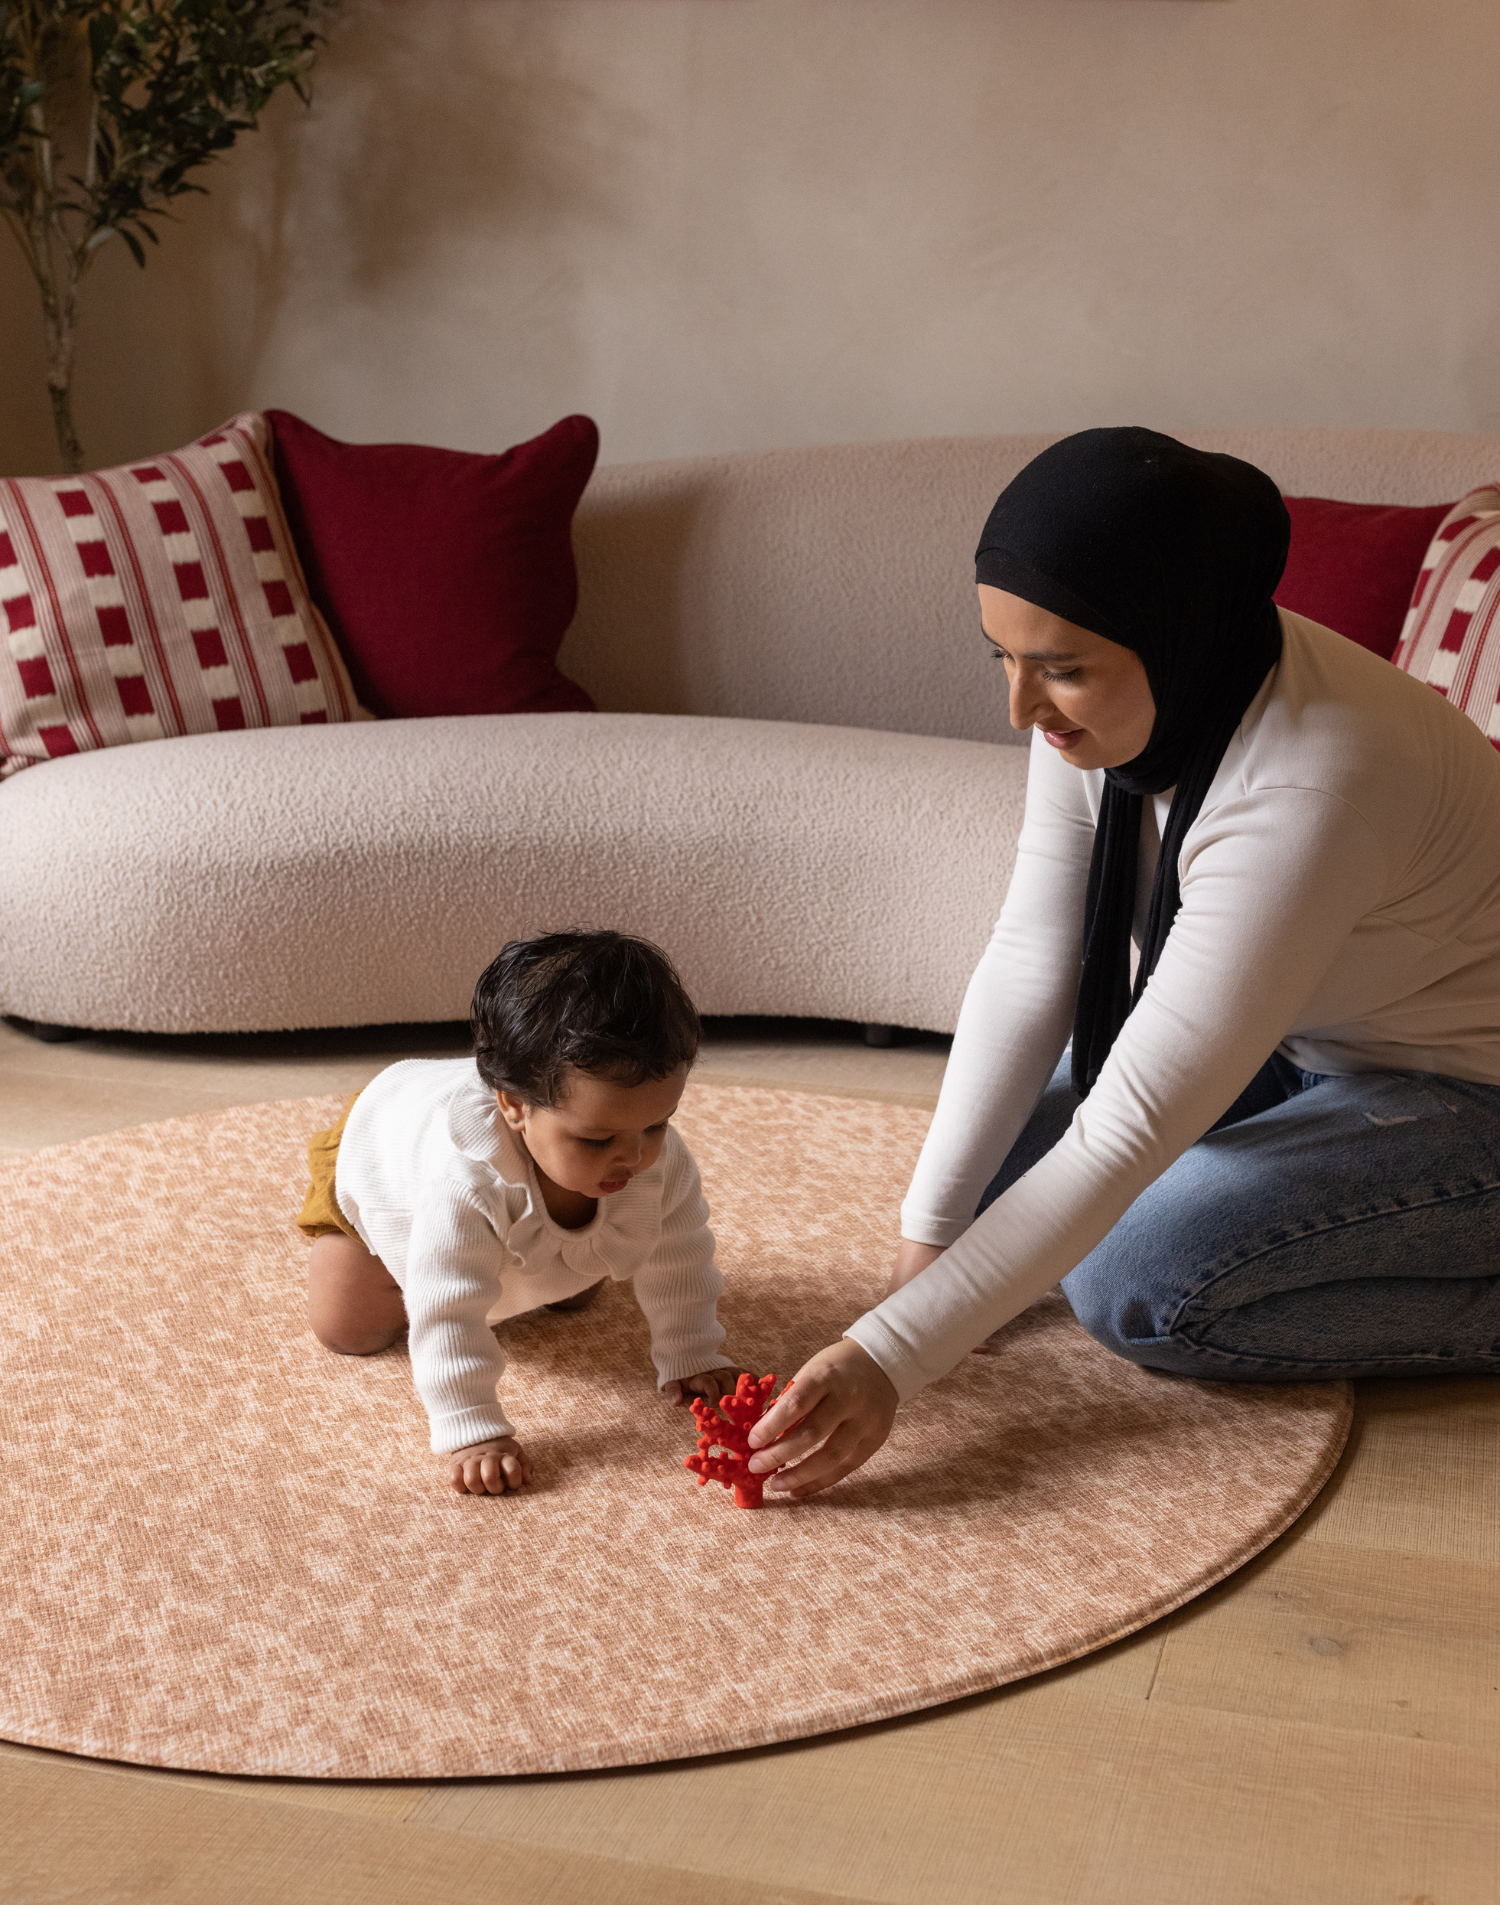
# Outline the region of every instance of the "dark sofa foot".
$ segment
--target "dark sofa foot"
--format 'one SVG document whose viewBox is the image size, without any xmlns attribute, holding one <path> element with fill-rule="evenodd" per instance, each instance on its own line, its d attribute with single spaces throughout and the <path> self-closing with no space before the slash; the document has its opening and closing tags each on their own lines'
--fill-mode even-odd
<svg viewBox="0 0 1500 1905">
<path fill-rule="evenodd" d="M 13 1015 L 5 1015 L 5 1022 L 41 1042 L 54 1043 L 71 1042 L 89 1036 L 86 1029 L 32 1020 Z"/>
</svg>

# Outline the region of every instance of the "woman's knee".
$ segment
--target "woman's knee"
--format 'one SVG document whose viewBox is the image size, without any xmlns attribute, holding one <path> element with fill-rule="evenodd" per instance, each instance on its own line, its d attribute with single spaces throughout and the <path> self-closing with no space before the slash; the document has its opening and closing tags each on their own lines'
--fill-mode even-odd
<svg viewBox="0 0 1500 1905">
<path fill-rule="evenodd" d="M 1232 1226 L 1224 1226 L 1219 1201 L 1181 1194 L 1188 1187 L 1161 1179 L 1128 1209 L 1101 1243 L 1063 1280 L 1062 1288 L 1079 1322 L 1095 1340 L 1126 1358 L 1141 1362 L 1170 1341 L 1186 1304 L 1212 1275 L 1212 1265 L 1223 1262 L 1233 1246 Z"/>
<path fill-rule="evenodd" d="M 1102 1241 L 1063 1281 L 1063 1288 L 1080 1322 L 1097 1340 L 1132 1360 L 1147 1361 L 1149 1351 L 1171 1340 L 1186 1309 L 1236 1264 L 1258 1256 L 1284 1226 L 1267 1185 L 1267 1169 L 1252 1127 L 1244 1125 L 1193 1146 L 1131 1204 Z"/>
<path fill-rule="evenodd" d="M 1105 1243 L 1063 1280 L 1062 1287 L 1077 1320 L 1089 1335 L 1115 1353 L 1135 1361 L 1150 1344 L 1161 1342 L 1169 1332 L 1157 1315 L 1160 1292 L 1149 1277 L 1140 1275 L 1126 1253 L 1111 1252 Z"/>
</svg>

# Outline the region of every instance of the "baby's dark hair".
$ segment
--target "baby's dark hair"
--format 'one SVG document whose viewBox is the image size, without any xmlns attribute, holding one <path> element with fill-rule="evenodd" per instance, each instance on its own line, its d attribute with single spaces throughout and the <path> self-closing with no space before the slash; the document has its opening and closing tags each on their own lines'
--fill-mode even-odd
<svg viewBox="0 0 1500 1905">
<path fill-rule="evenodd" d="M 668 956 L 652 943 L 612 931 L 569 931 L 509 942 L 482 975 L 475 989 L 470 1017 L 478 1074 L 489 1087 L 517 1095 L 533 1105 L 551 1107 L 558 1104 L 566 1072 L 573 1067 L 630 1087 L 665 1077 L 696 1059 L 701 1036 L 700 1018 Z"/>
</svg>

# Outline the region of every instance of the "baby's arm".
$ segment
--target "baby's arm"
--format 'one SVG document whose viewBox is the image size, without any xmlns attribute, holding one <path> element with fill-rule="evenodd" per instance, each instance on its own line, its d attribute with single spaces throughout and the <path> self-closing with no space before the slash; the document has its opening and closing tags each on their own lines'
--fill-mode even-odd
<svg viewBox="0 0 1500 1905">
<path fill-rule="evenodd" d="M 414 1383 L 430 1418 L 432 1451 L 449 1459 L 445 1465 L 455 1490 L 477 1493 L 500 1493 L 529 1484 L 532 1469 L 495 1394 L 505 1360 L 486 1318 L 499 1293 L 504 1247 L 488 1217 L 465 1186 L 445 1183 L 427 1189 L 414 1214 L 407 1259 L 406 1307 L 410 1321 L 409 1344 Z"/>
<path fill-rule="evenodd" d="M 693 1394 L 714 1401 L 733 1391 L 739 1371 L 723 1354 L 724 1330 L 717 1317 L 717 1304 L 725 1286 L 714 1262 L 714 1243 L 697 1168 L 681 1139 L 675 1139 L 663 1153 L 662 1223 L 657 1246 L 633 1278 L 637 1301 L 651 1328 L 653 1358 L 664 1395 L 679 1407 Z"/>
</svg>

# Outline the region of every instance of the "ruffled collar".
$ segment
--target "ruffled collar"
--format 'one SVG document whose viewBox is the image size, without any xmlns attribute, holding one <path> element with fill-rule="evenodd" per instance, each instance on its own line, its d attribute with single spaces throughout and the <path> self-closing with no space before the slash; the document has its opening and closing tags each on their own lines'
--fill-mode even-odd
<svg viewBox="0 0 1500 1905">
<path fill-rule="evenodd" d="M 659 1197 L 655 1184 L 661 1165 L 634 1178 L 622 1191 L 598 1199 L 594 1215 L 587 1225 L 572 1230 L 561 1225 L 548 1213 L 531 1157 L 500 1115 L 493 1093 L 476 1077 L 473 1088 L 457 1095 L 449 1112 L 450 1138 L 461 1153 L 486 1166 L 502 1186 L 524 1199 L 524 1207 L 513 1216 L 506 1246 L 527 1265 L 560 1255 L 570 1266 L 595 1258 L 602 1273 L 626 1277 L 640 1266 L 643 1243 L 648 1247 L 659 1227 Z"/>
</svg>

